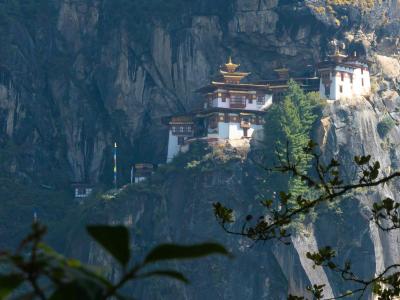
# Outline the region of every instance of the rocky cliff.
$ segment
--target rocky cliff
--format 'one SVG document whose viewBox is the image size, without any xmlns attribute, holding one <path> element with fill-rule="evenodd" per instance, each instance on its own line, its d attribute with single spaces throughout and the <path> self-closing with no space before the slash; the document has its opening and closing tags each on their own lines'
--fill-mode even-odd
<svg viewBox="0 0 400 300">
<path fill-rule="evenodd" d="M 176 0 L 168 4 L 155 0 L 149 1 L 144 4 L 120 0 L 112 2 L 104 0 L 76 1 L 40 1 L 36 3 L 17 1 L 13 4 L 2 4 L 1 44 L 0 49 L 1 83 L 1 146 L 6 150 L 14 145 L 18 147 L 18 153 L 9 150 L 7 160 L 1 164 L 6 171 L 41 183 L 62 184 L 69 181 L 109 182 L 109 162 L 110 146 L 114 140 L 120 143 L 122 165 L 145 160 L 157 162 L 164 161 L 167 131 L 160 121 L 162 116 L 196 107 L 200 101 L 193 91 L 208 82 L 229 54 L 242 64 L 242 69 L 251 71 L 253 80 L 271 77 L 273 68 L 283 65 L 291 67 L 293 73 L 300 74 L 310 70 L 325 53 L 329 40 L 335 37 L 349 40 L 351 49 L 369 53 L 376 51 L 389 55 L 396 54 L 399 10 L 397 1 L 356 1 L 352 4 L 335 0 L 308 1 L 244 0 L 235 2 L 224 0 L 213 1 L 203 0 L 187 2 Z"/>
<path fill-rule="evenodd" d="M 120 145 L 122 165 L 145 160 L 157 162 L 164 162 L 167 133 L 160 120 L 162 116 L 196 107 L 200 103 L 194 91 L 209 81 L 230 53 L 241 64 L 243 69 L 251 71 L 254 80 L 271 77 L 273 68 L 285 64 L 293 68 L 295 72 L 302 73 L 309 65 L 313 65 L 324 53 L 325 46 L 336 28 L 318 17 L 307 3 L 287 1 L 262 1 L 250 0 L 233 2 L 224 0 L 214 1 L 172 1 L 169 5 L 160 1 L 152 0 L 143 5 L 126 1 L 43 1 L 33 4 L 2 4 L 3 20 L 1 27 L 0 63 L 1 69 L 1 140 L 2 150 L 18 146 L 18 153 L 9 150 L 7 160 L 1 163 L 6 171 L 43 183 L 60 184 L 70 181 L 108 182 L 110 175 L 109 163 L 110 147 L 115 139 Z"/>
<path fill-rule="evenodd" d="M 143 299 L 286 299 L 288 293 L 307 296 L 306 287 L 312 284 L 325 284 L 324 300 L 336 296 L 359 286 L 342 280 L 339 275 L 327 269 L 314 268 L 306 253 L 330 245 L 337 253 L 341 264 L 351 260 L 353 272 L 366 279 L 372 277 L 400 259 L 398 247 L 399 232 L 383 233 L 371 221 L 371 206 L 375 201 L 388 197 L 398 200 L 399 180 L 375 189 L 355 191 L 334 204 L 319 206 L 315 212 L 315 220 L 307 220 L 303 225 L 295 229 L 288 246 L 280 242 L 255 243 L 247 239 L 227 234 L 220 228 L 213 215 L 211 203 L 219 201 L 234 209 L 236 219 L 244 220 L 246 215 L 262 211 L 257 198 L 265 175 L 247 156 L 228 149 L 215 149 L 211 154 L 195 156 L 183 162 L 179 161 L 160 169 L 151 180 L 142 184 L 124 187 L 119 193 L 105 195 L 94 201 L 90 209 L 81 215 L 83 222 L 94 222 L 123 223 L 131 228 L 133 251 L 138 258 L 145 254 L 150 248 L 160 242 L 190 243 L 211 240 L 224 244 L 234 255 L 234 259 L 207 258 L 201 261 L 173 265 L 189 276 L 193 284 L 186 286 L 163 280 L 139 283 L 130 287 L 129 291 Z M 357 171 L 352 163 L 354 156 L 370 154 L 381 162 L 383 175 L 387 175 L 398 168 L 400 162 L 398 146 L 400 131 L 396 124 L 399 116 L 398 107 L 400 99 L 395 90 L 396 81 L 388 77 L 384 66 L 380 64 L 377 76 L 379 84 L 375 94 L 368 99 L 364 98 L 342 101 L 326 104 L 315 139 L 320 143 L 324 159 L 336 158 L 343 164 L 342 174 L 346 180 L 354 180 L 357 176 Z M 91 241 L 72 242 L 71 253 L 89 262 L 106 266 L 112 276 L 118 276 L 119 270 L 113 261 Z M 385 131 L 380 125 L 388 118 L 396 122 Z M 368 290 L 361 299 L 373 299 Z M 84 236 L 75 232 L 73 236 Z M 394 90 L 386 90 L 389 85 Z"/>
<path fill-rule="evenodd" d="M 161 122 L 161 116 L 191 109 L 199 105 L 199 99 L 192 91 L 208 82 L 230 53 L 241 65 L 241 69 L 252 72 L 252 80 L 271 78 L 274 67 L 287 65 L 295 75 L 309 72 L 327 50 L 329 41 L 334 37 L 347 42 L 349 50 L 365 54 L 372 62 L 374 94 L 369 98 L 326 105 L 317 138 L 326 157 L 338 157 L 344 164 L 347 178 L 353 178 L 354 170 L 348 167 L 354 155 L 369 154 L 382 162 L 384 173 L 399 167 L 398 80 L 400 73 L 398 54 L 400 5 L 399 1 L 279 0 L 198 1 L 184 2 L 177 0 L 166 3 L 155 0 L 142 2 L 96 0 L 74 1 L 65 0 L 43 1 L 0 4 L 2 19 L 0 29 L 0 170 L 15 180 L 27 184 L 42 184 L 63 190 L 70 180 L 109 184 L 111 175 L 110 161 L 111 147 L 114 140 L 120 144 L 121 177 L 126 177 L 131 163 L 141 161 L 163 162 L 165 158 L 167 133 Z M 94 212 L 80 216 L 83 222 L 123 222 L 132 227 L 134 250 L 140 255 L 156 243 L 164 241 L 192 242 L 213 239 L 220 241 L 237 255 L 229 264 L 219 259 L 207 259 L 201 264 L 189 263 L 182 268 L 192 278 L 193 284 L 186 287 L 160 282 L 133 287 L 135 294 L 144 299 L 157 299 L 159 294 L 171 299 L 284 299 L 289 292 L 301 294 L 309 283 L 327 284 L 326 296 L 336 295 L 350 287 L 328 272 L 320 269 L 316 272 L 304 257 L 305 252 L 329 244 L 335 247 L 344 259 L 350 258 L 360 273 L 368 277 L 391 263 L 399 260 L 397 235 L 382 234 L 369 221 L 371 203 L 381 195 L 396 197 L 399 186 L 395 183 L 367 193 L 350 195 L 337 212 L 322 208 L 315 223 L 293 237 L 291 246 L 276 244 L 250 246 L 249 241 L 226 236 L 217 225 L 212 215 L 211 202 L 222 201 L 239 209 L 244 215 L 256 206 L 254 184 L 256 176 L 250 162 L 238 159 L 223 163 L 230 168 L 213 168 L 209 170 L 175 170 L 166 173 L 151 191 L 132 188 L 116 200 L 94 204 Z M 99 262 L 110 267 L 110 272 L 117 272 L 106 256 L 82 238 L 74 241 L 68 251 L 92 262 Z M 379 130 L 380 124 L 389 118 L 395 123 L 388 131 Z"/>
</svg>

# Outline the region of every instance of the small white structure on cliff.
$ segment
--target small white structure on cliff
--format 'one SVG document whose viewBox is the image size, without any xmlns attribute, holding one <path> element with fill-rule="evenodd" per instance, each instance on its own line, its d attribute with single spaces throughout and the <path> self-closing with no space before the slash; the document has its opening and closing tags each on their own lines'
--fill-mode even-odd
<svg viewBox="0 0 400 300">
<path fill-rule="evenodd" d="M 225 64 L 220 71 L 220 80 L 211 82 L 208 86 L 201 88 L 198 92 L 202 94 L 204 98 L 203 109 L 182 115 L 176 115 L 168 118 L 167 123 L 169 126 L 169 138 L 167 162 L 171 161 L 179 152 L 185 152 L 188 148 L 191 142 L 196 141 L 203 140 L 209 143 L 229 143 L 234 147 L 246 144 L 246 140 L 250 139 L 254 131 L 262 128 L 264 121 L 263 116 L 266 110 L 272 103 L 272 92 L 268 85 L 262 84 L 241 83 L 242 79 L 250 74 L 236 71 L 239 65 L 234 63 L 230 60 Z"/>
<path fill-rule="evenodd" d="M 86 198 L 90 196 L 92 194 L 93 190 L 93 186 L 90 185 L 86 183 L 79 182 L 75 182 L 71 184 L 71 185 L 74 191 L 74 197 L 77 198 Z"/>
<path fill-rule="evenodd" d="M 371 90 L 370 77 L 367 61 L 360 59 L 354 53 L 354 56 L 349 56 L 342 54 L 338 51 L 335 54 L 330 56 L 328 60 L 319 63 L 318 68 L 320 76 L 320 91 L 321 97 L 330 100 L 348 99 L 360 96 L 368 96 Z"/>
</svg>

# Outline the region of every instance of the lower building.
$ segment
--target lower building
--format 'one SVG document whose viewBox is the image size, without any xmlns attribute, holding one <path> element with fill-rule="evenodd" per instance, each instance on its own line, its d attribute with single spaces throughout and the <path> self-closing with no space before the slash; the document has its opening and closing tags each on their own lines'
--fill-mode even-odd
<svg viewBox="0 0 400 300">
<path fill-rule="evenodd" d="M 235 109 L 220 109 L 219 108 L 194 112 L 189 115 L 175 116 L 167 118 L 165 123 L 169 125 L 169 136 L 167 162 L 169 162 L 180 152 L 186 152 L 189 148 L 190 144 L 196 141 L 204 141 L 210 144 L 224 144 L 228 143 L 234 147 L 240 147 L 248 144 L 248 140 L 250 140 L 256 130 L 262 130 L 264 122 L 264 117 L 265 111 L 239 111 Z"/>
<path fill-rule="evenodd" d="M 150 163 L 138 163 L 134 165 L 134 175 L 132 179 L 131 180 L 132 182 L 137 183 L 141 182 L 149 178 L 154 172 L 154 165 Z"/>
<path fill-rule="evenodd" d="M 75 198 L 86 198 L 90 196 L 93 191 L 93 187 L 90 184 L 86 183 L 79 182 L 75 182 L 71 184 L 71 186 L 73 189 Z"/>
</svg>

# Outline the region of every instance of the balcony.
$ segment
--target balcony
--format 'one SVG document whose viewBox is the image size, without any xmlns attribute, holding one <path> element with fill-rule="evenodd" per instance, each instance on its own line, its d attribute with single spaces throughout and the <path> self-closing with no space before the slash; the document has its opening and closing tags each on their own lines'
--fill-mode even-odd
<svg viewBox="0 0 400 300">
<path fill-rule="evenodd" d="M 241 97 L 235 96 L 237 97 L 231 97 L 230 102 L 229 101 L 230 108 L 235 108 L 239 109 L 247 107 L 246 106 L 246 101 L 245 97 Z"/>
</svg>

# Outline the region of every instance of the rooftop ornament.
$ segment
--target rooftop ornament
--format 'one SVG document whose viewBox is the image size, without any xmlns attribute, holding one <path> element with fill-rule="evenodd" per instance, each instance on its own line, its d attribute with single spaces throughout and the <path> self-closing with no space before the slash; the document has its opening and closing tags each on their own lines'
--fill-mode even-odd
<svg viewBox="0 0 400 300">
<path fill-rule="evenodd" d="M 225 68 L 227 72 L 232 73 L 234 73 L 240 65 L 241 64 L 234 64 L 232 61 L 232 59 L 230 55 L 228 61 L 225 65 Z"/>
</svg>

